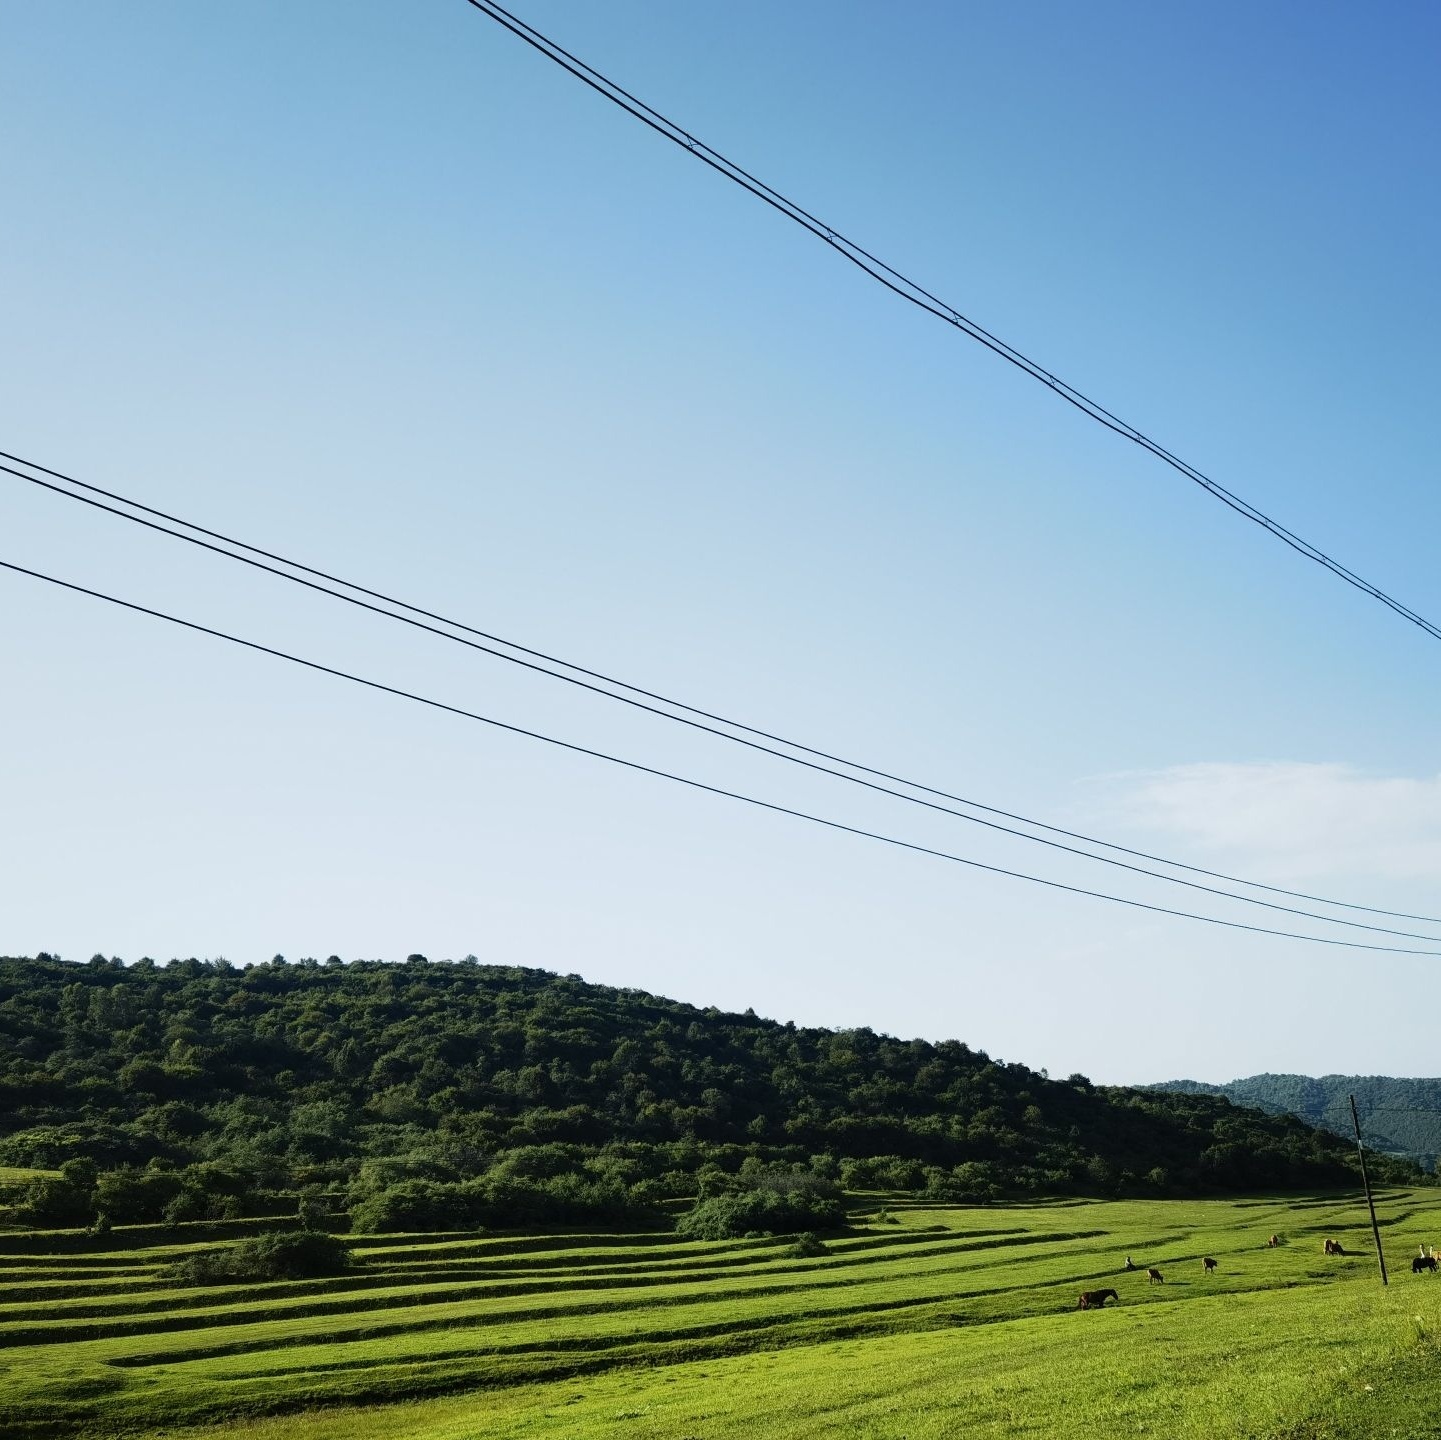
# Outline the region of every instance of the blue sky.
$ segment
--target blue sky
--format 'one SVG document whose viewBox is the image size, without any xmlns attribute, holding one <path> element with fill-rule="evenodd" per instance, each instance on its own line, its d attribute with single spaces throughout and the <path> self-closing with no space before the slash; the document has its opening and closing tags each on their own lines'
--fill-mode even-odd
<svg viewBox="0 0 1441 1440">
<path fill-rule="evenodd" d="M 1441 915 L 1438 647 L 950 330 L 888 297 L 819 245 L 562 74 L 461 2 L 316 4 L 3 6 L 0 446 L 625 679 L 967 795 L 1191 861 L 1367 903 Z M 1432 959 L 1357 955 L 1144 916 L 885 849 L 610 770 L 0 575 L 0 673 L 4 674 L 0 947 L 14 954 L 480 956 L 807 1022 L 959 1038 L 1008 1058 L 1112 1080 L 1284 1070 L 1434 1073 Z M 730 156 L 1419 611 L 1441 617 L 1437 486 L 1437 15 L 1428 7 L 1051 5 L 649 4 L 527 4 L 522 16 Z M 196 554 L 7 479 L 0 491 L 0 556 L 574 740 L 984 860 L 1174 905 L 1182 896 L 723 748 Z"/>
</svg>

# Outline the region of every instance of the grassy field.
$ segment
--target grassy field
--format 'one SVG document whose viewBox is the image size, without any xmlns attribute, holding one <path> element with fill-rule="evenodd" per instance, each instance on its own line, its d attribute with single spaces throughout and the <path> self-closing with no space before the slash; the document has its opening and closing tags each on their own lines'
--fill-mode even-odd
<svg viewBox="0 0 1441 1440">
<path fill-rule="evenodd" d="M 1389 1193 L 1380 1205 L 1394 1283 L 1382 1291 L 1363 1211 L 1351 1196 L 1242 1201 L 1065 1203 L 1027 1207 L 905 1208 L 866 1218 L 819 1257 L 796 1258 L 785 1241 L 692 1242 L 668 1235 L 357 1237 L 355 1271 L 341 1278 L 205 1288 L 174 1287 L 159 1271 L 194 1248 L 171 1231 L 56 1237 L 58 1254 L 36 1235 L 0 1233 L 0 1435 L 97 1435 L 112 1430 L 260 1440 L 498 1440 L 502 1437 L 858 1437 L 1053 1436 L 1096 1425 L 1113 1434 L 1282 1437 L 1441 1436 L 1430 1391 L 1441 1350 L 1441 1279 L 1409 1273 L 1418 1242 L 1441 1244 L 1441 1194 Z M 1079 1290 L 1114 1286 L 1121 1302 L 1100 1312 L 1076 1313 Z M 1120 1271 L 1125 1255 L 1164 1272 L 1164 1285 Z M 1322 1257 L 1326 1235 L 1355 1254 Z"/>
</svg>

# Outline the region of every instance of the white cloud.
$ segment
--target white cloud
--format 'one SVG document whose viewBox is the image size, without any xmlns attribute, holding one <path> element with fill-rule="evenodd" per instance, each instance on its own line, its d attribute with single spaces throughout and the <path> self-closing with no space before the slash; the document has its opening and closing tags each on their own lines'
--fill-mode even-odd
<svg viewBox="0 0 1441 1440">
<path fill-rule="evenodd" d="M 1248 876 L 1280 883 L 1351 875 L 1400 880 L 1441 880 L 1441 777 L 1374 777 L 1342 764 L 1269 762 L 1265 763 L 1200 763 L 1102 778 L 1092 825 L 1108 824 L 1107 838 L 1117 838 L 1116 825 L 1147 834 L 1150 846 L 1178 858 L 1225 868 L 1243 867 Z"/>
</svg>

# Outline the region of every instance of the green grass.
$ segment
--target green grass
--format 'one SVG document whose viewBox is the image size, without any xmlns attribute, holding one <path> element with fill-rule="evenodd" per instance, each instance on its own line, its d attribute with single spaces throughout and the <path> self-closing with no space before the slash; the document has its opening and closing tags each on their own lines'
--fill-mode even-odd
<svg viewBox="0 0 1441 1440">
<path fill-rule="evenodd" d="M 1389 1291 L 1380 1289 L 1363 1210 L 1349 1197 L 1282 1198 L 1239 1202 L 1105 1202 L 972 1209 L 891 1204 L 896 1223 L 863 1221 L 818 1257 L 792 1258 L 787 1239 L 706 1243 L 655 1235 L 365 1237 L 354 1242 L 355 1271 L 331 1279 L 184 1289 L 164 1279 L 161 1268 L 191 1247 L 176 1233 L 109 1236 L 103 1249 L 37 1254 L 33 1237 L 0 1235 L 0 1435 L 26 1437 L 188 1430 L 195 1440 L 380 1440 L 512 1437 L 855 1437 L 1052 1436 L 1095 1425 L 1112 1434 L 1324 1440 L 1346 1436 L 1441 1434 L 1427 1399 L 1441 1334 L 1441 1280 L 1408 1269 L 1419 1241 L 1441 1243 L 1441 1198 L 1421 1190 L 1382 1198 L 1383 1238 L 1396 1271 Z M 1096 1314 L 1074 1311 L 1079 1290 L 1114 1286 L 1121 1303 Z M 1163 1286 L 1120 1270 L 1125 1254 L 1166 1274 Z M 1353 1256 L 1323 1258 L 1322 1237 L 1339 1238 Z M 1221 1262 L 1215 1275 L 1202 1274 L 1204 1254 Z"/>
<path fill-rule="evenodd" d="M 59 1176 L 60 1172 L 55 1170 L 5 1166 L 0 1166 L 0 1186 L 5 1186 L 26 1183 L 37 1178 L 54 1178 Z"/>
</svg>

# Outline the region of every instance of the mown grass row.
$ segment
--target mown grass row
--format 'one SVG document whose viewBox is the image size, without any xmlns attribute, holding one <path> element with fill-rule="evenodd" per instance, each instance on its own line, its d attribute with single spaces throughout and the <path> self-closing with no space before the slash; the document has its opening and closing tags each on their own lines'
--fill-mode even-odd
<svg viewBox="0 0 1441 1440">
<path fill-rule="evenodd" d="M 1225 1332 L 1228 1316 L 1285 1306 L 1290 1291 L 1313 1293 L 1321 1311 L 1370 1284 L 1375 1261 L 1355 1203 L 1292 1198 L 1262 1202 L 1121 1202 L 1021 1208 L 900 1210 L 890 1223 L 873 1217 L 813 1259 L 795 1258 L 783 1240 L 700 1243 L 666 1235 L 454 1236 L 365 1237 L 352 1245 L 357 1269 L 328 1279 L 183 1288 L 160 1272 L 196 1247 L 175 1234 L 131 1236 L 134 1249 L 40 1255 L 0 1254 L 0 1434 L 32 1436 L 135 1430 L 338 1404 L 392 1402 L 465 1389 L 485 1396 L 584 1375 L 587 1386 L 615 1387 L 639 1365 L 679 1381 L 688 1367 L 764 1351 L 817 1350 L 842 1342 L 916 1344 L 935 1331 L 972 1362 L 974 1337 L 1034 1324 L 1050 1328 L 1062 1349 L 1133 1322 L 1073 1313 L 1078 1289 L 1114 1285 L 1128 1317 L 1169 1314 L 1174 1343 L 1190 1345 L 1195 1327 Z M 1400 1254 L 1441 1236 L 1441 1208 L 1428 1197 L 1398 1194 L 1383 1202 L 1388 1246 Z M 1166 1273 L 1163 1286 L 1119 1271 L 1125 1254 Z M 1320 1234 L 1341 1238 L 1352 1255 L 1338 1260 L 1320 1255 Z M 1397 1278 L 1430 1304 L 1441 1295 L 1407 1273 Z M 1204 1254 L 1221 1261 L 1216 1275 L 1201 1274 Z M 1265 1247 L 1274 1230 L 1290 1243 Z"/>
<path fill-rule="evenodd" d="M 1053 1316 L 998 1325 L 780 1347 L 742 1356 L 680 1361 L 663 1369 L 625 1369 L 432 1401 L 361 1409 L 346 1408 L 232 1424 L 193 1436 L 193 1440 L 530 1440 L 829 1440 L 837 1435 L 867 1440 L 1048 1440 L 1068 1435 L 1152 1436 L 1175 1440 L 1370 1440 L 1393 1436 L 1414 1440 L 1438 1434 L 1434 1400 L 1436 1298 L 1423 1298 L 1427 1319 L 1416 1325 L 1405 1297 L 1373 1285 L 1341 1284 L 1241 1295 L 1218 1304 L 1168 1301 L 1074 1317 Z"/>
<path fill-rule="evenodd" d="M 573 1292 L 582 1283 L 587 1290 L 631 1289 L 646 1292 L 637 1303 L 651 1304 L 659 1280 L 673 1286 L 685 1281 L 708 1283 L 714 1299 L 716 1275 L 774 1278 L 811 1275 L 816 1285 L 847 1284 L 855 1266 L 894 1264 L 896 1250 L 904 1246 L 907 1260 L 951 1267 L 956 1252 L 1082 1240 L 1085 1236 L 1046 1233 L 991 1239 L 941 1242 L 934 1236 L 888 1236 L 834 1245 L 834 1258 L 798 1259 L 741 1253 L 638 1266 L 629 1263 L 556 1265 L 550 1262 L 526 1275 L 519 1268 L 429 1267 L 422 1276 L 408 1265 L 317 1281 L 274 1282 L 234 1288 L 178 1289 L 167 1279 L 138 1281 L 134 1290 L 77 1299 L 18 1287 L 5 1291 L 11 1304 L 0 1307 L 0 1345 L 64 1341 L 219 1323 L 235 1323 L 260 1314 L 297 1318 L 484 1298 L 495 1299 Z M 35 1299 L 47 1299 L 43 1319 L 36 1320 Z"/>
<path fill-rule="evenodd" d="M 748 1248 L 717 1254 L 714 1245 L 678 1245 L 662 1257 L 647 1255 L 641 1261 L 625 1251 L 601 1256 L 571 1249 L 488 1257 L 476 1245 L 464 1252 L 458 1247 L 448 1255 L 433 1256 L 434 1246 L 380 1247 L 352 1245 L 352 1251 L 360 1261 L 384 1260 L 384 1265 L 367 1264 L 363 1270 L 323 1281 L 285 1281 L 249 1286 L 236 1294 L 252 1297 L 370 1288 L 392 1284 L 400 1277 L 433 1278 L 452 1282 L 468 1279 L 500 1279 L 520 1275 L 541 1277 L 562 1276 L 568 1281 L 591 1275 L 630 1275 L 651 1277 L 657 1273 L 735 1269 L 749 1263 L 774 1263 L 774 1252 L 788 1243 L 768 1240 L 736 1242 Z M 143 1309 L 182 1303 L 206 1304 L 221 1292 L 178 1291 L 164 1273 L 160 1258 L 150 1262 L 94 1271 L 75 1265 L 51 1266 L 44 1280 L 0 1266 L 5 1299 L 11 1302 L 45 1299 L 56 1301 L 77 1299 L 109 1301 L 106 1310 Z M 1007 1232 L 959 1231 L 940 1239 L 934 1232 L 886 1234 L 833 1241 L 833 1249 L 849 1255 L 907 1244 L 914 1254 L 938 1253 L 958 1241 L 974 1240 L 976 1249 L 1011 1244 Z M 1056 1232 L 1054 1236 L 1022 1236 L 1018 1243 L 1039 1243 L 1048 1239 L 1083 1238 L 1073 1232 Z M 147 1290 L 164 1290 L 163 1298 L 146 1297 Z M 13 1318 L 9 1308 L 0 1317 Z"/>
</svg>

